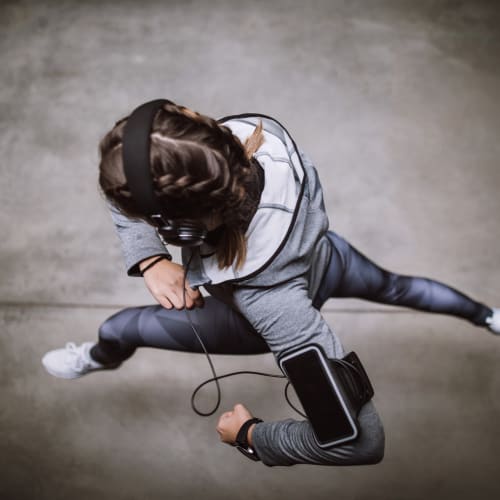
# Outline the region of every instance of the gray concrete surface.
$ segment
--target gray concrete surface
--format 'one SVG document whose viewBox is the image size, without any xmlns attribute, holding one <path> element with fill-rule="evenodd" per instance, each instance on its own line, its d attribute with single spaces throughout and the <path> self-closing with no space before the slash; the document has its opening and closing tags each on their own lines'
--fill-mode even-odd
<svg viewBox="0 0 500 500">
<path fill-rule="evenodd" d="M 324 315 L 346 344 L 364 359 L 376 388 L 376 402 L 386 425 L 387 443 L 385 462 L 373 467 L 336 468 L 305 466 L 272 469 L 251 462 L 217 441 L 214 418 L 197 418 L 188 407 L 191 390 L 209 374 L 205 360 L 198 356 L 142 349 L 118 371 L 94 374 L 77 381 L 62 381 L 46 375 L 39 361 L 46 351 L 70 341 L 94 340 L 99 323 L 122 306 L 152 302 L 140 279 L 126 278 L 116 236 L 96 187 L 97 141 L 116 121 L 143 100 L 163 96 L 213 116 L 253 111 L 278 117 L 315 161 L 323 181 L 332 226 L 374 260 L 395 271 L 438 278 L 493 306 L 500 306 L 500 163 L 500 6 L 495 1 L 284 1 L 65 1 L 3 1 L 0 6 L 0 125 L 1 175 L 0 388 L 0 498 L 5 499 L 274 499 L 499 499 L 498 471 L 500 442 L 500 339 L 457 319 L 410 312 L 354 300 L 327 302 Z M 282 383 L 253 378 L 228 380 L 223 387 L 223 410 L 241 400 L 265 420 L 292 416 L 281 395 Z M 240 368 L 276 370 L 270 355 L 243 359 L 219 356 L 215 359 L 219 372 Z"/>
</svg>

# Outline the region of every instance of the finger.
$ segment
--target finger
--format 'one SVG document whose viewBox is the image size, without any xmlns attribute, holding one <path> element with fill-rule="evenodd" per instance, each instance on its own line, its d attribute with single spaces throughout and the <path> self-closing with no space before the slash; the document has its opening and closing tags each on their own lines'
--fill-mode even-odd
<svg viewBox="0 0 500 500">
<path fill-rule="evenodd" d="M 201 295 L 198 290 L 194 290 L 190 288 L 186 288 L 186 307 L 190 309 L 194 307 L 199 307 L 203 304 L 203 300 Z"/>
<path fill-rule="evenodd" d="M 186 290 L 185 294 L 183 297 L 183 302 L 186 308 L 189 309 L 194 309 L 192 308 L 196 305 L 195 304 L 193 297 L 190 294 L 188 290 Z"/>
<path fill-rule="evenodd" d="M 225 432 L 223 428 L 216 428 L 217 432 L 221 441 L 226 442 L 227 437 Z"/>
<path fill-rule="evenodd" d="M 203 307 L 205 302 L 204 299 L 203 295 L 200 292 L 199 294 L 194 300 L 195 307 Z"/>
<path fill-rule="evenodd" d="M 186 286 L 184 290 L 183 298 L 185 295 L 185 304 L 188 309 L 191 309 L 198 306 L 199 305 L 199 301 L 202 296 L 197 287 L 195 288 L 191 288 L 190 286 L 186 285 Z"/>
<path fill-rule="evenodd" d="M 220 421 L 224 421 L 231 418 L 233 416 L 233 412 L 231 411 L 230 411 L 223 413 L 221 416 Z"/>
<path fill-rule="evenodd" d="M 226 438 L 226 434 L 224 428 L 222 427 L 217 427 L 216 430 L 219 436 L 220 440 L 225 442 Z"/>
<path fill-rule="evenodd" d="M 234 408 L 234 412 L 241 418 L 251 418 L 252 415 L 249 411 L 243 404 L 239 403 L 240 404 L 236 404 Z"/>
<path fill-rule="evenodd" d="M 173 290 L 169 293 L 168 298 L 174 307 L 178 310 L 182 310 L 184 307 L 184 298 L 182 294 L 182 289 L 179 290 L 181 291 Z"/>
<path fill-rule="evenodd" d="M 226 419 L 231 412 L 224 412 L 219 418 L 218 422 L 217 427 L 220 427 L 225 419 Z"/>
<path fill-rule="evenodd" d="M 188 284 L 190 283 L 185 283 L 185 288 L 186 290 L 190 295 L 194 296 L 200 293 L 198 287 L 192 287 Z"/>
<path fill-rule="evenodd" d="M 190 293 L 190 295 L 193 300 L 193 306 L 196 307 L 203 307 L 205 304 L 205 300 L 202 295 L 198 289 L 194 290 L 191 287 L 192 293 Z"/>
<path fill-rule="evenodd" d="M 155 297 L 159 304 L 163 306 L 165 308 L 170 310 L 173 306 L 169 299 L 167 297 L 163 296 L 157 296 Z"/>
<path fill-rule="evenodd" d="M 202 296 L 198 286 L 191 286 L 186 280 L 185 287 L 188 294 L 194 299 L 198 298 L 198 297 Z"/>
</svg>

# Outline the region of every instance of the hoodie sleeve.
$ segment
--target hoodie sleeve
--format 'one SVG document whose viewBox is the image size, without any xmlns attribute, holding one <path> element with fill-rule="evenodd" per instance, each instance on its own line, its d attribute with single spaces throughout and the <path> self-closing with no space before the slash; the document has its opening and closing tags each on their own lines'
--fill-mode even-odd
<svg viewBox="0 0 500 500">
<path fill-rule="evenodd" d="M 112 219 L 115 225 L 116 230 L 121 243 L 122 252 L 124 256 L 128 276 L 140 276 L 139 267 L 139 263 L 145 259 L 157 255 L 166 255 L 169 260 L 173 258 L 160 239 L 154 227 L 141 220 L 135 220 L 128 217 L 111 204 L 108 204 Z"/>
<path fill-rule="evenodd" d="M 234 290 L 234 303 L 256 330 L 261 334 L 276 357 L 289 348 L 313 342 L 322 346 L 329 358 L 338 358 L 344 355 L 341 343 L 331 330 L 318 310 L 314 308 L 308 295 L 305 282 L 298 279 L 271 288 L 253 287 L 239 287 Z M 252 436 L 253 444 L 263 463 L 269 466 L 288 466 L 296 464 L 351 465 L 373 464 L 382 461 L 384 450 L 384 432 L 382 423 L 371 400 L 362 408 L 358 417 L 361 431 L 359 436 L 356 440 L 325 449 L 317 445 L 310 422 L 290 419 L 282 421 L 260 423 L 255 426 Z"/>
</svg>

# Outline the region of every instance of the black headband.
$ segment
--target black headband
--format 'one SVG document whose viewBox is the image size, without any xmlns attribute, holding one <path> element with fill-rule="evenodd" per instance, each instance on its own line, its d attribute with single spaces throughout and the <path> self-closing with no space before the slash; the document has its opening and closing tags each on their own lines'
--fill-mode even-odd
<svg viewBox="0 0 500 500">
<path fill-rule="evenodd" d="M 154 118 L 158 110 L 170 101 L 163 99 L 158 99 L 143 104 L 136 108 L 129 117 L 124 128 L 122 143 L 122 157 L 124 172 L 131 194 L 139 209 L 146 215 L 161 214 L 164 210 L 154 193 L 153 180 L 150 169 L 150 135 Z"/>
</svg>

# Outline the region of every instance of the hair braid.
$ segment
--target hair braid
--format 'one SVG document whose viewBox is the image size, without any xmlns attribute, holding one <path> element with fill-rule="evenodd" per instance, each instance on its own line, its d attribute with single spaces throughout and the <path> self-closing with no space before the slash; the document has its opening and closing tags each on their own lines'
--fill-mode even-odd
<svg viewBox="0 0 500 500">
<path fill-rule="evenodd" d="M 168 216 L 172 218 L 199 219 L 212 212 L 217 212 L 223 220 L 225 229 L 216 250 L 219 267 L 228 267 L 236 260 L 236 267 L 242 266 L 246 256 L 246 242 L 244 234 L 257 205 L 259 194 L 258 172 L 251 160 L 253 154 L 264 141 L 261 123 L 244 144 L 225 126 L 213 119 L 168 101 L 156 114 L 152 126 L 150 156 L 151 171 L 157 197 L 168 209 Z M 115 126 L 101 141 L 100 184 L 105 195 L 127 215 L 137 218 L 145 218 L 147 214 L 141 214 L 130 194 L 123 171 L 121 156 L 123 131 L 127 118 L 118 121 Z"/>
</svg>

